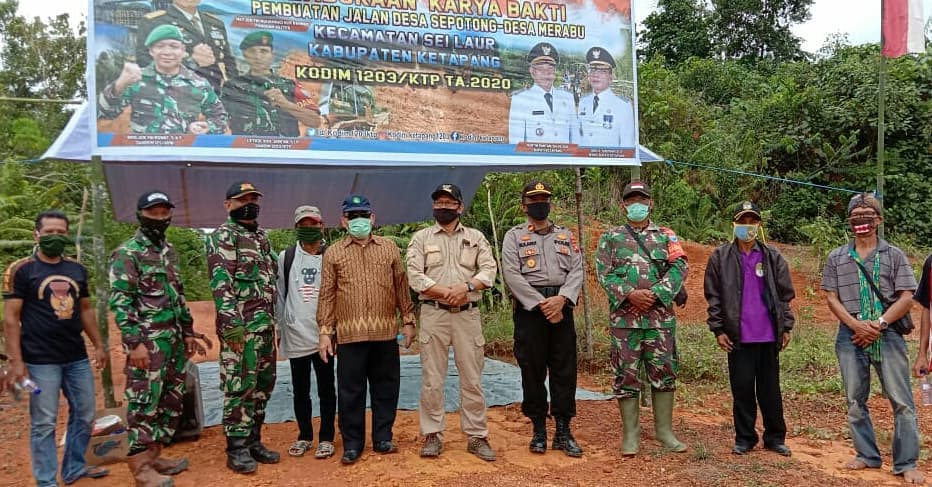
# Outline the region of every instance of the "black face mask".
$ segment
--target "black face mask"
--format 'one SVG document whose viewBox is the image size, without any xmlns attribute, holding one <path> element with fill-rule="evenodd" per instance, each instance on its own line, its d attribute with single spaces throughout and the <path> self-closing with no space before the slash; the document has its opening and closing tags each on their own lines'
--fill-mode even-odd
<svg viewBox="0 0 932 487">
<path fill-rule="evenodd" d="M 171 222 L 171 218 L 163 219 L 157 219 L 149 218 L 139 214 L 137 218 L 140 224 L 140 231 L 154 243 L 159 243 L 165 241 L 165 233 Z"/>
<path fill-rule="evenodd" d="M 527 212 L 528 216 L 537 221 L 543 221 L 547 219 L 549 215 L 551 207 L 550 202 L 538 202 L 534 203 L 527 203 Z"/>
<path fill-rule="evenodd" d="M 254 203 L 250 203 L 230 211 L 229 215 L 233 220 L 240 221 L 247 220 L 245 221 L 254 220 L 258 218 L 260 208 L 258 204 Z"/>
<path fill-rule="evenodd" d="M 433 215 L 436 221 L 441 225 L 445 225 L 451 223 L 459 217 L 457 210 L 453 209 L 443 208 L 439 208 L 437 209 L 433 209 Z"/>
</svg>

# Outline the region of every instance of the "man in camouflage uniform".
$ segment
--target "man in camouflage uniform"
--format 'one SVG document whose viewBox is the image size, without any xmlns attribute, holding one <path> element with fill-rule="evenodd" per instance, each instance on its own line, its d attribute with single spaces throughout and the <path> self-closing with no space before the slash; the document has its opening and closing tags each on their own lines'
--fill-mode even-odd
<svg viewBox="0 0 932 487">
<path fill-rule="evenodd" d="M 623 190 L 622 197 L 628 224 L 608 230 L 601 236 L 598 247 L 596 266 L 599 280 L 609 299 L 612 343 L 611 362 L 615 375 L 613 394 L 618 400 L 623 420 L 624 434 L 621 454 L 633 457 L 639 450 L 639 395 L 640 389 L 639 369 L 643 362 L 651 385 L 656 439 L 669 451 L 684 452 L 688 447 L 674 437 L 672 429 L 673 396 L 678 365 L 675 338 L 674 298 L 683 286 L 687 273 L 686 255 L 675 233 L 670 229 L 657 226 L 648 218 L 652 205 L 649 186 L 639 181 L 632 181 Z"/>
<path fill-rule="evenodd" d="M 505 234 L 502 251 L 502 275 L 515 300 L 514 319 L 514 353 L 521 370 L 523 395 L 522 412 L 532 420 L 533 436 L 529 446 L 531 453 L 546 453 L 546 416 L 553 415 L 557 422 L 552 448 L 572 457 L 581 457 L 583 453 L 570 431 L 570 420 L 576 413 L 575 399 L 576 381 L 576 335 L 573 311 L 584 277 L 581 254 L 572 232 L 549 221 L 551 188 L 543 182 L 533 181 L 524 187 L 521 200 L 522 211 L 527 215 L 527 222 L 514 227 Z M 545 383 L 549 375 L 550 400 L 549 408 Z"/>
<path fill-rule="evenodd" d="M 308 127 L 318 127 L 320 123 L 319 109 L 311 99 L 309 94 L 294 80 L 277 75 L 271 69 L 275 56 L 273 50 L 273 35 L 266 31 L 256 31 L 246 36 L 240 44 L 244 59 L 250 66 L 250 71 L 232 80 L 224 87 L 222 100 L 230 116 L 230 128 L 232 134 L 296 137 L 300 136 L 299 122 Z"/>
<path fill-rule="evenodd" d="M 137 30 L 136 58 L 138 63 L 142 65 L 148 64 L 154 57 L 146 46 L 141 45 L 139 41 L 147 38 L 154 29 L 164 25 L 169 25 L 178 28 L 183 35 L 182 40 L 187 54 L 184 60 L 185 66 L 210 82 L 216 92 L 219 93 L 225 81 L 236 77 L 238 73 L 236 61 L 232 55 L 224 22 L 213 14 L 202 12 L 197 8 L 202 0 L 172 0 L 171 5 L 162 10 L 157 10 L 146 15 L 140 20 Z"/>
<path fill-rule="evenodd" d="M 125 390 L 130 451 L 127 461 L 138 486 L 172 485 L 172 478 L 164 476 L 178 474 L 188 467 L 188 459 L 174 460 L 159 457 L 163 443 L 168 443 L 175 433 L 183 408 L 182 399 L 185 387 L 185 363 L 196 347 L 193 320 L 185 300 L 178 267 L 178 259 L 173 247 L 165 238 L 165 231 L 170 224 L 173 205 L 165 192 L 154 191 L 141 194 L 137 206 L 137 216 L 140 226 L 135 235 L 117 248 L 113 253 L 109 272 L 111 289 L 109 304 L 120 330 L 127 357 L 125 373 L 127 381 Z"/>
<path fill-rule="evenodd" d="M 145 42 L 154 60 L 144 68 L 127 61 L 116 81 L 107 85 L 98 96 L 98 118 L 113 119 L 119 117 L 126 106 L 131 106 L 130 128 L 133 133 L 183 133 L 199 135 L 225 133 L 227 124 L 227 114 L 217 94 L 208 81 L 182 65 L 184 50 L 181 31 L 176 26 L 164 25 L 152 30 Z"/>
<path fill-rule="evenodd" d="M 261 442 L 261 429 L 265 416 L 265 408 L 275 383 L 274 305 L 276 301 L 277 260 L 265 230 L 258 227 L 259 199 L 262 195 L 250 182 L 237 182 L 227 190 L 224 205 L 230 218 L 207 237 L 207 260 L 216 310 L 216 326 L 221 345 L 221 387 L 224 393 L 223 425 L 227 441 L 227 467 L 238 473 L 256 472 L 258 462 L 270 464 L 279 462 L 279 453 L 268 450 Z"/>
</svg>

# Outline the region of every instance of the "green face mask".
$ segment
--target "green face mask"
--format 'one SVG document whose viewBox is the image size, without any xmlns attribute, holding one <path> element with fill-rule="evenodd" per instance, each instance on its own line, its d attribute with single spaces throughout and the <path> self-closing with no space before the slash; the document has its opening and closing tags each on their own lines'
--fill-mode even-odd
<svg viewBox="0 0 932 487">
<path fill-rule="evenodd" d="M 297 227 L 296 230 L 296 235 L 299 242 L 312 244 L 322 240 L 323 236 L 322 229 L 318 228 L 306 227 Z"/>
<path fill-rule="evenodd" d="M 67 235 L 57 234 L 52 234 L 48 235 L 44 235 L 39 238 L 38 245 L 40 250 L 45 256 L 54 258 L 61 256 L 64 252 L 66 246 L 71 243 L 71 239 Z"/>
<path fill-rule="evenodd" d="M 366 238 L 371 232 L 371 219 L 367 217 L 365 218 L 358 218 L 348 221 L 348 231 L 350 235 L 358 239 Z"/>
</svg>

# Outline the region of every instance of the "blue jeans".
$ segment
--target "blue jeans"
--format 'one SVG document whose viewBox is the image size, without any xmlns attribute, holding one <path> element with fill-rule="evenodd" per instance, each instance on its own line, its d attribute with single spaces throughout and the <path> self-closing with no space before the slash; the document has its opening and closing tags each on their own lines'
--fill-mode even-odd
<svg viewBox="0 0 932 487">
<path fill-rule="evenodd" d="M 65 364 L 27 364 L 29 376 L 41 390 L 40 394 L 30 396 L 30 447 L 34 476 L 39 487 L 57 486 L 57 452 L 55 440 L 55 430 L 59 407 L 59 391 L 63 392 L 69 407 L 66 442 L 63 459 L 61 475 L 64 482 L 74 482 L 86 473 L 85 451 L 88 445 L 95 412 L 95 398 L 93 374 L 88 358 Z"/>
<path fill-rule="evenodd" d="M 919 451 L 919 437 L 916 413 L 910 382 L 910 366 L 905 342 L 902 336 L 891 330 L 885 330 L 882 335 L 881 362 L 874 362 L 862 348 L 852 343 L 853 330 L 844 325 L 840 325 L 835 347 L 846 395 L 849 427 L 858 459 L 870 467 L 879 468 L 882 462 L 869 412 L 866 404 L 870 393 L 870 366 L 873 365 L 879 377 L 884 393 L 889 399 L 894 413 L 893 474 L 901 474 L 907 470 L 915 469 Z"/>
</svg>

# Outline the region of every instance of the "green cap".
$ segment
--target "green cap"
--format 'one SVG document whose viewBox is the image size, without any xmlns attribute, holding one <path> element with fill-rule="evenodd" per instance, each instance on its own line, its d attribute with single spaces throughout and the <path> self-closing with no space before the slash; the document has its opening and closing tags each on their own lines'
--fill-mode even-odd
<svg viewBox="0 0 932 487">
<path fill-rule="evenodd" d="M 249 48 L 257 45 L 264 46 L 273 47 L 273 35 L 267 31 L 257 31 L 251 33 L 244 38 L 240 44 L 239 48 L 243 51 Z"/>
<path fill-rule="evenodd" d="M 161 25 L 152 30 L 145 41 L 145 46 L 149 47 L 156 42 L 167 39 L 172 39 L 180 41 L 183 41 L 183 35 L 180 29 L 175 25 Z"/>
</svg>

